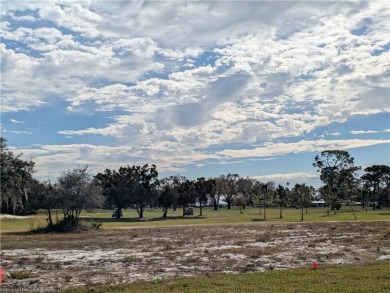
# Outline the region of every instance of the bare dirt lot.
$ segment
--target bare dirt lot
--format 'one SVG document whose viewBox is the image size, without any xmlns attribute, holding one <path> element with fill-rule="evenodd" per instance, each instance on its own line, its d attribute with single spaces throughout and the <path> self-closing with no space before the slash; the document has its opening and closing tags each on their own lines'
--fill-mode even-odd
<svg viewBox="0 0 390 293">
<path fill-rule="evenodd" d="M 8 279 L 0 288 L 6 292 L 49 292 L 71 287 L 107 284 L 126 283 L 138 280 L 168 279 L 178 276 L 209 275 L 217 273 L 235 273 L 305 267 L 310 268 L 315 260 L 320 266 L 341 264 L 361 264 L 369 262 L 386 261 L 390 260 L 390 221 L 382 222 L 347 222 L 293 223 L 280 224 L 260 223 L 248 225 L 194 226 L 156 228 L 128 228 L 81 233 L 41 235 L 16 234 L 2 235 L 1 265 L 9 272 L 27 272 L 28 277 L 23 279 Z"/>
</svg>

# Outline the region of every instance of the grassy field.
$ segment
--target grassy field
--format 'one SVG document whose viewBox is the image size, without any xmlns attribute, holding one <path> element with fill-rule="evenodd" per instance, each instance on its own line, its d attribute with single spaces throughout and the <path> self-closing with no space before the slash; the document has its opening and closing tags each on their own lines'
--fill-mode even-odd
<svg viewBox="0 0 390 293">
<path fill-rule="evenodd" d="M 156 280 L 153 282 L 137 282 L 126 285 L 121 285 L 101 287 L 65 290 L 61 292 L 68 293 L 105 292 L 127 293 L 136 292 L 244 292 L 360 292 L 390 292 L 390 278 L 389 269 L 390 265 L 388 262 L 380 264 L 371 264 L 360 266 L 326 267 L 315 270 L 309 269 L 298 269 L 279 271 L 272 271 L 256 273 L 234 274 L 221 274 L 213 276 L 189 277 L 167 280 Z"/>
<path fill-rule="evenodd" d="M 194 207 L 194 216 L 190 216 L 182 217 L 182 210 L 178 209 L 176 212 L 169 210 L 167 218 L 163 219 L 161 209 L 146 210 L 143 219 L 138 219 L 137 213 L 133 210 L 125 210 L 123 214 L 123 218 L 118 220 L 111 217 L 111 211 L 103 210 L 99 210 L 92 212 L 83 212 L 81 217 L 103 224 L 102 229 L 107 229 L 117 227 L 133 227 L 185 225 L 208 224 L 228 224 L 243 223 L 268 222 L 277 222 L 284 221 L 291 222 L 300 221 L 301 213 L 300 209 L 291 208 L 283 210 L 283 218 L 279 219 L 279 209 L 272 208 L 266 209 L 266 220 L 264 220 L 264 211 L 257 208 L 246 208 L 241 215 L 240 212 L 236 207 L 230 210 L 223 208 L 214 212 L 211 207 L 203 211 L 203 216 L 198 216 L 199 210 Z M 2 232 L 13 231 L 28 231 L 32 229 L 46 225 L 46 215 L 42 212 L 37 215 L 20 219 L 2 219 L 0 225 Z M 343 207 L 335 216 L 332 211 L 328 216 L 326 208 L 311 208 L 304 215 L 304 222 L 331 221 L 354 221 L 355 219 L 350 207 Z M 369 209 L 367 213 L 360 207 L 354 207 L 355 214 L 358 220 L 365 221 L 373 221 L 390 220 L 390 209 L 373 210 Z"/>
</svg>

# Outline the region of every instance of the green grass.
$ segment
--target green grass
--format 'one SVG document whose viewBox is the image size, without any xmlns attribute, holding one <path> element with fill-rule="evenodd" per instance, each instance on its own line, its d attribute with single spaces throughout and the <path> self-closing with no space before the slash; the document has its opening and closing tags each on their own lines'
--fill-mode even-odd
<svg viewBox="0 0 390 293">
<path fill-rule="evenodd" d="M 206 224 L 231 224 L 265 222 L 276 222 L 285 221 L 289 222 L 300 221 L 301 213 L 300 209 L 290 208 L 283 210 L 283 218 L 279 219 L 279 209 L 275 208 L 266 209 L 266 220 L 264 220 L 263 209 L 259 215 L 260 208 L 246 208 L 241 215 L 238 208 L 234 207 L 231 211 L 224 208 L 214 212 L 211 207 L 203 211 L 203 216 L 198 216 L 199 210 L 194 208 L 194 216 L 181 217 L 183 210 L 179 209 L 175 212 L 169 210 L 167 219 L 163 219 L 161 209 L 154 209 L 146 210 L 143 219 L 138 219 L 137 213 L 133 210 L 125 210 L 122 219 L 111 218 L 112 211 L 103 210 L 99 210 L 92 212 L 83 212 L 82 217 L 103 224 L 102 229 L 108 229 L 118 227 L 132 227 L 161 226 Z M 312 208 L 308 209 L 308 214 L 304 214 L 304 222 L 332 221 L 355 221 L 350 207 L 343 207 L 335 216 L 332 211 L 328 217 L 326 208 Z M 13 231 L 29 231 L 32 227 L 35 228 L 46 225 L 46 216 L 42 213 L 29 218 L 21 219 L 2 219 L 0 225 L 2 232 Z M 357 220 L 372 221 L 390 220 L 390 209 L 372 210 L 371 208 L 367 213 L 360 207 L 354 207 Z"/>
<path fill-rule="evenodd" d="M 35 215 L 30 217 L 28 217 L 21 219 L 20 218 L 14 219 L 1 219 L 0 222 L 0 226 L 1 232 L 14 231 L 28 231 L 32 229 L 36 229 L 37 227 L 41 227 L 45 226 L 47 222 L 46 221 L 47 216 L 40 214 L 39 215 Z"/>
<path fill-rule="evenodd" d="M 125 293 L 138 292 L 219 292 L 227 293 L 232 292 L 333 292 L 390 292 L 390 275 L 389 273 L 390 263 L 386 262 L 381 264 L 373 264 L 361 266 L 326 267 L 315 270 L 309 269 L 295 269 L 291 270 L 236 274 L 221 274 L 213 276 L 188 277 L 150 282 L 142 281 L 124 285 L 120 285 L 66 290 L 61 292 L 68 293 L 105 292 Z"/>
</svg>

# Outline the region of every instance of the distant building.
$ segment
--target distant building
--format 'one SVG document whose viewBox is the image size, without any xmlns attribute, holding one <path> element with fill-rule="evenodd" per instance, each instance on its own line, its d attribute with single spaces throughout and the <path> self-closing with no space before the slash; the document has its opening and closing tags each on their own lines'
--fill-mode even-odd
<svg viewBox="0 0 390 293">
<path fill-rule="evenodd" d="M 311 206 L 314 207 L 324 207 L 326 204 L 324 200 L 322 199 L 316 199 L 315 201 L 314 199 L 311 203 Z"/>
</svg>

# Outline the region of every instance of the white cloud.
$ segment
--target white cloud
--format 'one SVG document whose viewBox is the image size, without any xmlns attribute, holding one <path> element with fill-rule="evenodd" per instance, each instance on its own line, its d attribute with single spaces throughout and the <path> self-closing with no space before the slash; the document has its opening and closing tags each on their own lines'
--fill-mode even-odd
<svg viewBox="0 0 390 293">
<path fill-rule="evenodd" d="M 87 144 L 51 145 L 43 145 L 25 149 L 11 148 L 16 153 L 23 152 L 24 157 L 33 159 L 36 163 L 37 177 L 40 178 L 54 177 L 64 170 L 73 168 L 79 165 L 89 165 L 91 172 L 100 172 L 106 168 L 115 169 L 125 165 L 142 165 L 146 163 L 152 163 L 157 165 L 159 172 L 181 172 L 187 170 L 183 165 L 194 163 L 211 158 L 215 158 L 215 156 L 207 154 L 203 154 L 189 149 L 184 149 L 174 144 L 166 145 L 157 143 L 156 145 L 152 145 L 148 148 L 125 146 L 103 146 Z"/>
<path fill-rule="evenodd" d="M 349 132 L 352 134 L 366 134 L 383 133 L 389 133 L 390 131 L 390 129 L 386 129 L 382 130 L 357 130 Z"/>
<path fill-rule="evenodd" d="M 83 130 L 75 130 L 77 131 L 69 130 L 61 130 L 57 132 L 57 133 L 65 135 L 83 135 L 88 134 L 108 136 L 123 137 L 125 133 L 129 134 L 132 130 L 130 129 L 128 125 L 114 124 L 111 125 L 105 128 L 99 128 L 101 129 L 94 128 L 90 128 Z"/>
<path fill-rule="evenodd" d="M 10 119 L 10 122 L 17 124 L 22 124 L 25 122 L 21 121 L 14 119 Z"/>
<path fill-rule="evenodd" d="M 104 125 L 82 128 L 61 126 L 58 134 L 85 139 L 87 146 L 90 134 L 110 137 L 113 142 L 131 149 L 143 159 L 152 158 L 159 161 L 165 170 L 182 169 L 187 164 L 210 158 L 227 161 L 237 157 L 259 157 L 318 150 L 331 147 L 348 148 L 386 143 L 386 140 L 303 140 L 305 136 L 333 123 L 343 123 L 356 116 L 390 112 L 389 71 L 390 54 L 387 48 L 388 22 L 390 11 L 385 2 L 303 2 L 223 1 L 219 2 L 133 1 L 34 2 L 6 1 L 2 13 L 5 17 L 1 27 L 2 106 L 1 112 L 38 110 L 44 104 L 58 105 L 75 117 L 78 111 L 93 116 L 98 112 L 109 112 L 111 119 Z M 105 147 L 82 147 L 77 145 L 77 151 L 66 149 L 39 158 L 41 165 L 65 159 L 77 160 L 80 152 L 97 152 Z M 235 144 L 248 149 L 230 150 L 224 144 Z M 225 150 L 214 155 L 208 152 L 215 147 Z M 297 143 L 279 143 L 289 139 L 301 140 Z M 336 135 L 341 137 L 340 133 L 328 131 L 323 136 Z M 40 20 L 30 27 L 27 21 Z M 355 32 L 367 27 L 364 33 Z M 95 164 L 92 159 L 86 159 L 91 164 Z"/>
<path fill-rule="evenodd" d="M 314 172 L 295 172 L 291 173 L 281 173 L 262 175 L 255 176 L 251 176 L 251 178 L 256 179 L 262 181 L 273 181 L 281 183 L 285 183 L 294 181 L 295 182 L 302 182 L 319 180 L 319 176 L 318 173 Z"/>
<path fill-rule="evenodd" d="M 339 149 L 343 150 L 376 145 L 381 144 L 389 144 L 390 140 L 381 139 L 373 140 L 354 139 L 346 140 L 324 140 L 320 140 L 312 141 L 305 140 L 294 143 L 270 143 L 263 146 L 252 149 L 247 149 L 231 150 L 227 149 L 220 152 L 218 154 L 234 158 L 245 157 L 265 157 L 269 156 L 282 155 L 292 153 L 311 152 L 315 152 L 327 150 L 332 149 Z"/>
<path fill-rule="evenodd" d="M 26 135 L 24 134 L 31 135 L 32 133 L 31 131 L 19 130 L 12 130 L 2 129 L 2 132 L 5 133 L 20 135 Z"/>
</svg>

